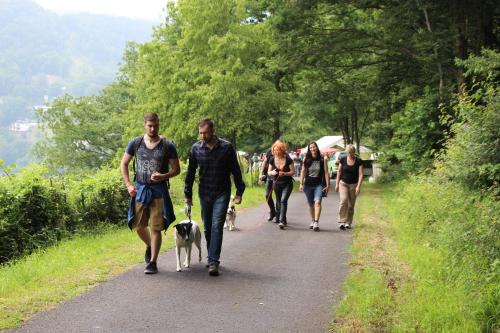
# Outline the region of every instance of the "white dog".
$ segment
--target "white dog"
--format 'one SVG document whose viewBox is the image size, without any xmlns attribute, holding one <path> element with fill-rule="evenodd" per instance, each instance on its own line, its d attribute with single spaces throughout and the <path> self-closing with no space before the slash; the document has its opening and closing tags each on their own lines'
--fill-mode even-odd
<svg viewBox="0 0 500 333">
<path fill-rule="evenodd" d="M 177 268 L 175 269 L 179 272 L 181 271 L 180 258 L 180 253 L 181 248 L 185 248 L 186 252 L 186 258 L 184 262 L 184 267 L 189 268 L 190 266 L 192 244 L 195 244 L 199 251 L 199 262 L 202 259 L 201 254 L 201 233 L 199 228 L 196 222 L 187 220 L 185 220 L 175 225 L 174 236 L 176 247 Z"/>
<path fill-rule="evenodd" d="M 235 207 L 236 206 L 232 205 L 228 208 L 226 215 L 226 219 L 224 228 L 228 228 L 229 231 L 232 231 L 236 229 L 235 225 L 236 213 Z"/>
</svg>

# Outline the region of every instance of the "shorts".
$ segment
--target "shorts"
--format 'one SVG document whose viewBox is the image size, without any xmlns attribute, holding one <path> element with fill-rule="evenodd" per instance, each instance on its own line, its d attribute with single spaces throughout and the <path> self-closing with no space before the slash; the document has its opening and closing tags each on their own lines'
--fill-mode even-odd
<svg viewBox="0 0 500 333">
<path fill-rule="evenodd" d="M 161 231 L 164 229 L 163 218 L 163 198 L 154 198 L 148 207 L 139 202 L 135 202 L 135 215 L 132 224 L 132 229 L 136 229 L 140 227 L 144 228 L 148 226 L 148 221 L 151 221 L 150 225 L 152 230 L 157 231 Z"/>
<path fill-rule="evenodd" d="M 319 185 L 304 185 L 303 190 L 304 193 L 307 199 L 309 205 L 313 205 L 317 201 L 321 202 L 322 201 L 323 187 L 320 183 Z"/>
</svg>

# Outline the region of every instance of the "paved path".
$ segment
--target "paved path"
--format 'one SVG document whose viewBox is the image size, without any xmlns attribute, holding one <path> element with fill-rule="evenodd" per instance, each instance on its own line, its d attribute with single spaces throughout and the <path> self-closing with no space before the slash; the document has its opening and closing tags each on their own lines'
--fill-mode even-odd
<svg viewBox="0 0 500 333">
<path fill-rule="evenodd" d="M 308 229 L 309 222 L 305 198 L 302 193 L 293 193 L 289 200 L 288 229 L 283 231 L 274 224 L 266 221 L 267 208 L 263 205 L 239 213 L 236 224 L 240 231 L 225 232 L 221 260 L 221 275 L 217 277 L 208 276 L 204 263 L 192 262 L 193 267 L 180 273 L 175 271 L 175 249 L 160 256 L 158 263 L 160 273 L 150 276 L 144 275 L 142 264 L 111 280 L 101 284 L 85 294 L 64 303 L 55 309 L 38 315 L 13 332 L 186 332 L 323 332 L 331 317 L 332 305 L 339 302 L 341 284 L 347 272 L 347 248 L 350 241 L 350 232 L 337 230 L 336 219 L 338 196 L 332 193 L 325 200 L 319 233 Z M 203 240 L 203 257 L 207 256 Z"/>
</svg>

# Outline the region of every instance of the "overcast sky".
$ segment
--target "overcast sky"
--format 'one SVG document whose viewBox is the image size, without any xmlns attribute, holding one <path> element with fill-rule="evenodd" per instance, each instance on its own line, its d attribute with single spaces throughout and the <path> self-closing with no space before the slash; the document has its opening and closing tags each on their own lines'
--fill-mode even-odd
<svg viewBox="0 0 500 333">
<path fill-rule="evenodd" d="M 160 22 L 163 15 L 163 9 L 166 4 L 166 0 L 34 0 L 40 5 L 46 9 L 56 12 L 60 14 L 67 13 L 83 13 L 102 14 L 116 16 L 120 16 L 153 21 Z"/>
</svg>

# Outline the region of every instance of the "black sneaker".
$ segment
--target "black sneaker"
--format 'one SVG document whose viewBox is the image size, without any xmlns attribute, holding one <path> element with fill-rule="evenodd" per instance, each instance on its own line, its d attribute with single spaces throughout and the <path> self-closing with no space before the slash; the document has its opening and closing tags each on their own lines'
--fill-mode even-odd
<svg viewBox="0 0 500 333">
<path fill-rule="evenodd" d="M 145 263 L 148 264 L 151 260 L 151 246 L 147 246 L 145 253 L 144 258 Z"/>
<path fill-rule="evenodd" d="M 213 264 L 213 263 L 209 265 L 209 269 L 208 272 L 210 276 L 217 276 L 219 275 L 218 266 L 217 264 Z"/>
<path fill-rule="evenodd" d="M 149 262 L 146 267 L 144 271 L 145 274 L 154 274 L 158 273 L 157 265 L 156 262 Z"/>
<path fill-rule="evenodd" d="M 270 213 L 268 216 L 267 221 L 271 222 L 276 217 L 276 213 Z"/>
<path fill-rule="evenodd" d="M 339 228 L 342 230 L 345 230 L 345 226 L 344 223 L 342 223 Z"/>
</svg>

